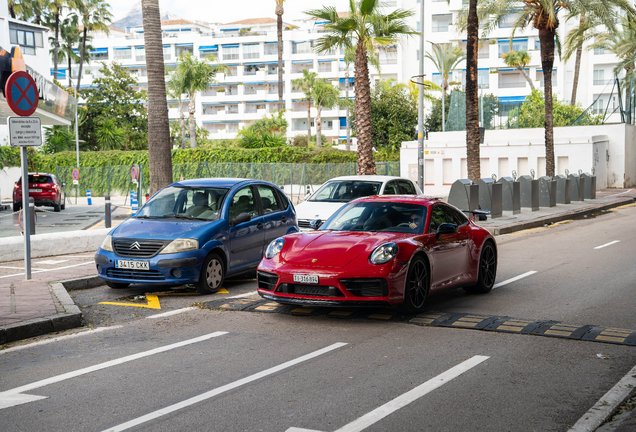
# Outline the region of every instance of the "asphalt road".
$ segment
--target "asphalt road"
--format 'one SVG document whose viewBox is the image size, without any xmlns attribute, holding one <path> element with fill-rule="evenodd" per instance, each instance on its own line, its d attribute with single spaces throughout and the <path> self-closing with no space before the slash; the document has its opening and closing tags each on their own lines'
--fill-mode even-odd
<svg viewBox="0 0 636 432">
<path fill-rule="evenodd" d="M 122 430 L 291 431 L 300 428 L 323 431 L 566 431 L 636 364 L 636 348 L 632 346 L 552 337 L 458 328 L 420 326 L 378 318 L 341 319 L 324 316 L 301 316 L 265 310 L 261 313 L 185 307 L 216 300 L 249 302 L 256 283 L 245 279 L 226 282 L 227 293 L 204 296 L 189 295 L 188 289 L 172 290 L 172 296 L 140 286 L 120 291 L 100 287 L 71 293 L 94 330 L 53 339 L 37 338 L 39 344 L 19 345 L 0 353 L 0 404 L 17 404 L 0 410 L 2 431 L 35 430 Z M 498 287 L 487 295 L 472 296 L 458 290 L 430 297 L 430 312 L 503 315 L 521 320 L 555 320 L 575 326 L 594 325 L 636 331 L 633 252 L 635 205 L 589 220 L 575 221 L 497 238 L 499 249 Z M 162 309 L 101 303 L 156 305 L 155 299 Z"/>
</svg>

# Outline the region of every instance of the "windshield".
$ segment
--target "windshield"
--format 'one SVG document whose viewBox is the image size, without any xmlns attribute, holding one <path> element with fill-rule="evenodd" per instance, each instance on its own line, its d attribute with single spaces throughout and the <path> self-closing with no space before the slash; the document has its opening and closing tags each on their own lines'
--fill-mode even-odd
<svg viewBox="0 0 636 432">
<path fill-rule="evenodd" d="M 310 197 L 308 201 L 337 202 L 348 202 L 355 199 L 372 195 L 379 195 L 382 183 L 381 182 L 367 181 L 343 180 L 335 180 L 327 183 L 320 188 L 315 194 Z"/>
<path fill-rule="evenodd" d="M 355 231 L 422 233 L 426 219 L 426 207 L 422 205 L 406 203 L 386 202 L 358 202 L 344 206 L 332 216 L 321 226 L 320 230 Z"/>
<path fill-rule="evenodd" d="M 139 211 L 136 216 L 138 218 L 180 218 L 197 220 L 212 221 L 218 220 L 223 201 L 228 189 L 223 188 L 201 187 L 190 187 L 172 186 L 161 190 L 148 201 Z"/>
</svg>

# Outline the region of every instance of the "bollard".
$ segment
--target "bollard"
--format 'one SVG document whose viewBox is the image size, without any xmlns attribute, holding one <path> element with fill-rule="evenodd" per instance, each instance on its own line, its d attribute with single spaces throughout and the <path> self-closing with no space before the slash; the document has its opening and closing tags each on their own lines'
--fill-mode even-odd
<svg viewBox="0 0 636 432">
<path fill-rule="evenodd" d="M 111 228 L 111 200 L 109 195 L 105 195 L 105 228 Z"/>
<path fill-rule="evenodd" d="M 503 185 L 500 183 L 494 183 L 490 186 L 492 187 L 491 202 L 491 218 L 497 218 L 502 216 L 502 195 Z"/>
<path fill-rule="evenodd" d="M 88 205 L 92 205 L 92 200 L 91 191 L 89 190 L 86 191 L 87 197 L 87 199 Z"/>
<path fill-rule="evenodd" d="M 35 209 L 34 200 L 32 197 L 29 197 L 29 215 L 30 235 L 35 235 L 36 233 Z"/>
<path fill-rule="evenodd" d="M 135 217 L 138 209 L 137 197 L 137 193 L 132 191 L 131 192 L 131 217 Z"/>
</svg>

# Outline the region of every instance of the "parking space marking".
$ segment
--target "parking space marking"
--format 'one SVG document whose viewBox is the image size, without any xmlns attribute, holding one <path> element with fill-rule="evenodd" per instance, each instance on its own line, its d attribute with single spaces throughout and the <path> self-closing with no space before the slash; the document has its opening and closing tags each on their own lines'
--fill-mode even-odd
<svg viewBox="0 0 636 432">
<path fill-rule="evenodd" d="M 101 327 L 93 329 L 88 330 L 84 330 L 77 333 L 66 335 L 31 343 L 23 345 L 14 346 L 0 351 L 0 355 L 19 350 L 33 348 L 37 346 L 49 344 L 49 343 L 61 341 L 78 337 L 86 335 L 90 335 L 108 330 L 112 330 L 122 328 L 122 325 L 114 325 L 116 326 L 105 327 Z"/>
<path fill-rule="evenodd" d="M 94 260 L 89 262 L 85 262 L 83 263 L 66 266 L 50 269 L 35 270 L 33 273 L 38 273 L 56 271 L 71 268 L 85 265 L 90 264 L 94 264 Z M 19 276 L 24 276 L 24 273 L 17 273 L 19 274 L 6 275 L 0 276 L 0 278 L 3 278 Z"/>
<path fill-rule="evenodd" d="M 533 274 L 537 273 L 537 271 L 529 271 L 527 272 L 517 276 L 498 283 L 494 285 L 492 289 L 496 289 L 502 286 L 506 285 L 524 278 Z"/>
<path fill-rule="evenodd" d="M 490 358 L 489 356 L 485 356 L 477 355 L 442 373 L 409 391 L 377 408 L 361 417 L 338 429 L 334 432 L 359 432 L 373 425 L 379 421 L 436 389 L 456 378 Z M 290 428 L 285 432 L 292 432 L 307 431 L 307 429 Z"/>
<path fill-rule="evenodd" d="M 195 307 L 185 307 L 187 308 L 183 308 L 167 312 L 157 314 L 148 316 L 145 318 L 152 319 L 161 318 L 175 315 L 193 310 L 198 309 Z"/>
<path fill-rule="evenodd" d="M 45 386 L 63 381 L 103 369 L 146 357 L 210 339 L 227 334 L 229 332 L 218 331 L 180 342 L 146 351 L 105 362 L 45 379 L 36 382 L 11 389 L 0 393 L 0 409 L 8 408 L 12 406 L 46 398 L 48 396 L 39 396 L 23 394 L 27 392 Z"/>
<path fill-rule="evenodd" d="M 157 295 L 146 295 L 147 302 L 146 304 L 136 303 L 114 302 L 99 302 L 98 304 L 110 305 L 130 307 L 134 307 L 156 309 L 162 309 Z"/>
<path fill-rule="evenodd" d="M 167 414 L 171 413 L 211 398 L 223 393 L 276 373 L 291 367 L 322 355 L 347 345 L 347 343 L 338 342 L 326 347 L 305 355 L 241 379 L 191 398 L 185 400 L 113 427 L 107 429 L 103 432 L 119 432 L 143 424 Z"/>
<path fill-rule="evenodd" d="M 593 248 L 593 249 L 598 250 L 596 249 L 601 249 L 606 247 L 620 242 L 619 240 L 615 240 L 610 242 Z"/>
</svg>

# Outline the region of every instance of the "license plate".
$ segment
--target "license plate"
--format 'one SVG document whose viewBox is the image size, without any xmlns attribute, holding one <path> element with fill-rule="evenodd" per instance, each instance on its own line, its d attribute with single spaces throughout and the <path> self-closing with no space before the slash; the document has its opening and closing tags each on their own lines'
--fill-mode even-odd
<svg viewBox="0 0 636 432">
<path fill-rule="evenodd" d="M 145 261 L 123 260 L 116 260 L 116 268 L 128 269 L 139 270 L 149 270 L 149 261 Z"/>
<path fill-rule="evenodd" d="M 312 275 L 294 274 L 293 277 L 294 282 L 303 283 L 314 284 L 318 284 L 319 282 L 319 277 L 316 275 Z"/>
<path fill-rule="evenodd" d="M 42 192 L 42 189 L 29 189 L 29 191 L 30 193 L 35 192 L 40 193 L 38 192 Z"/>
</svg>

